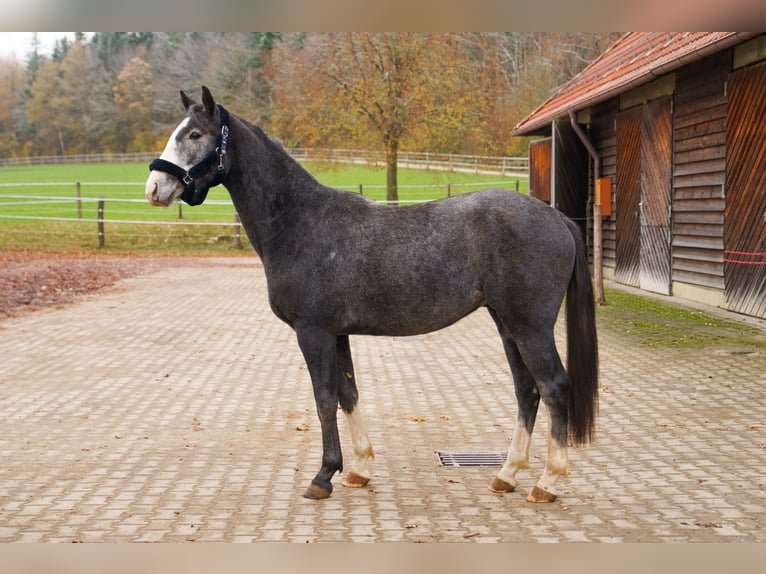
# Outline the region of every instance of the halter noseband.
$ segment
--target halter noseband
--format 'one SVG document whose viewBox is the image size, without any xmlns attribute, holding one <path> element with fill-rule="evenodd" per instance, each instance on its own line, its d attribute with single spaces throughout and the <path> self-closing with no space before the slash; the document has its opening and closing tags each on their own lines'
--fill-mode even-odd
<svg viewBox="0 0 766 574">
<path fill-rule="evenodd" d="M 174 176 L 184 184 L 184 190 L 180 198 L 192 207 L 203 203 L 210 188 L 222 183 L 224 174 L 224 156 L 226 156 L 229 131 L 229 114 L 222 105 L 217 105 L 221 121 L 221 132 L 217 140 L 215 149 L 207 154 L 203 159 L 187 171 L 175 164 L 160 158 L 154 159 L 149 166 L 149 170 L 162 171 Z M 217 162 L 217 169 L 213 181 L 204 189 L 197 189 L 196 179 L 208 172 Z"/>
</svg>

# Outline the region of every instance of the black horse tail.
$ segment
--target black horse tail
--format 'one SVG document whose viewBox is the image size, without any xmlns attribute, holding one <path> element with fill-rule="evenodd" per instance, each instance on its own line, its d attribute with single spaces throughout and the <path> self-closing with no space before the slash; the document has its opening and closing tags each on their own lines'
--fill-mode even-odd
<svg viewBox="0 0 766 574">
<path fill-rule="evenodd" d="M 598 410 L 598 348 L 595 315 L 595 305 L 586 249 L 580 228 L 568 218 L 563 217 L 574 239 L 576 248 L 575 264 L 568 287 L 566 299 L 567 349 L 567 370 L 570 381 L 568 408 L 568 434 L 573 445 L 577 446 L 586 444 L 593 441 L 595 432 L 595 420 Z"/>
</svg>

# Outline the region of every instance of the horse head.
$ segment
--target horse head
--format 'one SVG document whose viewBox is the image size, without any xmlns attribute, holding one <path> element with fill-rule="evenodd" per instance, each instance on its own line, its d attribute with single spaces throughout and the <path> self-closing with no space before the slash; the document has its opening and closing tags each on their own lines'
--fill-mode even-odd
<svg viewBox="0 0 766 574">
<path fill-rule="evenodd" d="M 221 184 L 227 169 L 228 113 L 222 106 L 216 104 L 208 88 L 202 86 L 202 104 L 197 103 L 181 91 L 181 99 L 186 111 L 186 116 L 172 133 L 160 157 L 152 161 L 149 167 L 151 172 L 146 184 L 145 193 L 150 205 L 167 206 L 179 198 L 192 205 L 197 205 L 203 202 L 210 187 Z"/>
</svg>

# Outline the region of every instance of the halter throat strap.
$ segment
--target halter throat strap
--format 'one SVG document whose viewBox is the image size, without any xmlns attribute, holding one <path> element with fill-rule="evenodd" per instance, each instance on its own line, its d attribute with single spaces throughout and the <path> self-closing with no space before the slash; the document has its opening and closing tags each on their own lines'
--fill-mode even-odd
<svg viewBox="0 0 766 574">
<path fill-rule="evenodd" d="M 184 190 L 180 198 L 189 205 L 194 206 L 202 204 L 206 198 L 209 188 L 222 184 L 224 176 L 224 158 L 227 152 L 229 129 L 229 113 L 223 106 L 217 105 L 221 121 L 221 131 L 217 140 L 215 149 L 207 154 L 203 159 L 187 171 L 179 166 L 161 158 L 154 159 L 149 166 L 150 171 L 156 170 L 165 172 L 175 177 L 184 184 Z M 196 181 L 199 177 L 209 173 L 212 169 L 216 169 L 213 181 L 203 189 L 198 189 Z"/>
</svg>

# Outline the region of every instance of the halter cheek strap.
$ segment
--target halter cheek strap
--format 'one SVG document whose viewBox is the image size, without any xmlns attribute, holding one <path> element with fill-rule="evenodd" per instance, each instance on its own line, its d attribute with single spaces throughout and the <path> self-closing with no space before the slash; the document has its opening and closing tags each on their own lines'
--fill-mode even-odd
<svg viewBox="0 0 766 574">
<path fill-rule="evenodd" d="M 202 204 L 206 198 L 209 188 L 213 187 L 222 183 L 224 175 L 224 158 L 227 152 L 229 129 L 229 115 L 223 106 L 218 105 L 221 122 L 221 132 L 217 140 L 216 148 L 205 156 L 202 160 L 187 171 L 172 162 L 159 158 L 154 159 L 149 166 L 150 171 L 156 170 L 165 172 L 175 177 L 184 184 L 184 190 L 180 198 L 189 205 L 194 206 Z M 217 164 L 214 178 L 208 186 L 202 189 L 197 189 L 196 180 L 209 172 Z"/>
</svg>

